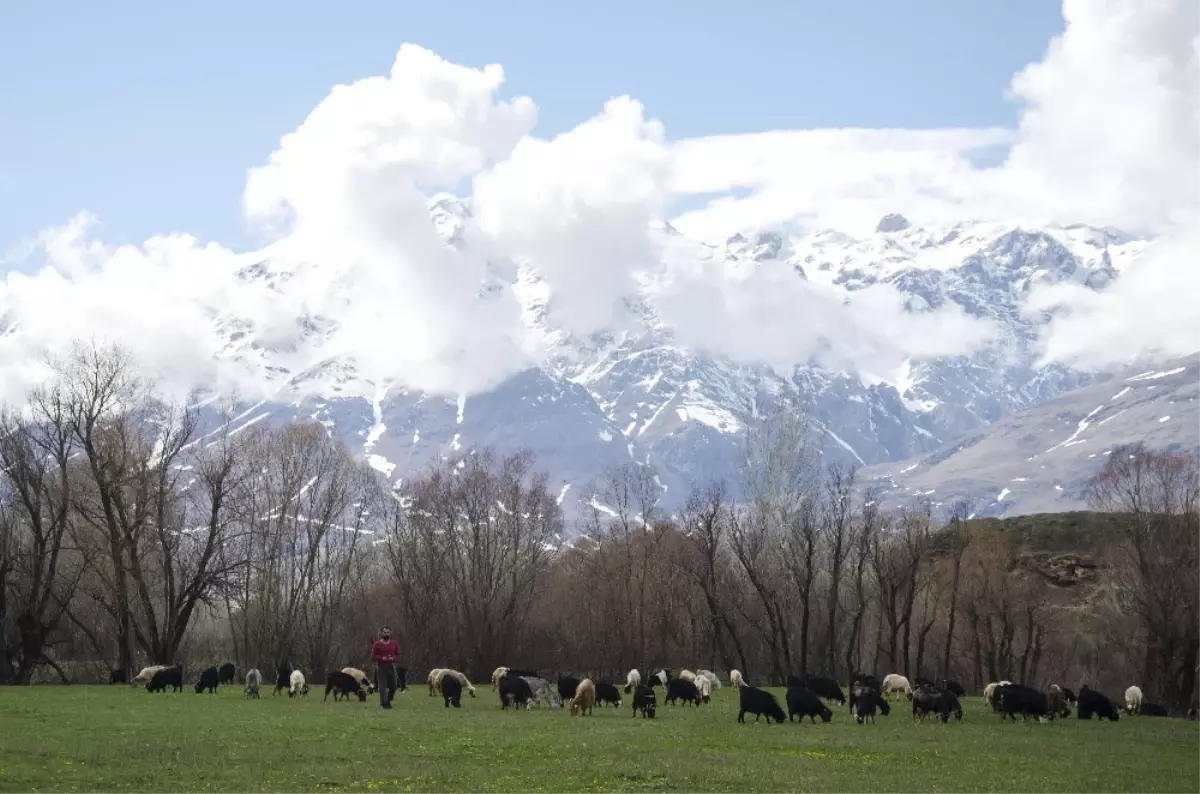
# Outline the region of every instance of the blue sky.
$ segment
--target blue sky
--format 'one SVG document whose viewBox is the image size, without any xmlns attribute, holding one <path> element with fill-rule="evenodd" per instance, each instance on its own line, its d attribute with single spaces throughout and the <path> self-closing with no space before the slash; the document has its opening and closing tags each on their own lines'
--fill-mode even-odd
<svg viewBox="0 0 1200 794">
<path fill-rule="evenodd" d="M 529 94 L 539 106 L 539 135 L 553 135 L 595 114 L 610 96 L 629 93 L 665 124 L 670 138 L 785 128 L 986 126 L 1015 124 L 1017 108 L 1003 95 L 1015 70 L 1040 57 L 1063 25 L 1059 5 L 1048 0 L 948 3 L 944 0 L 730 1 L 565 3 L 559 2 L 358 2 L 343 5 L 305 0 L 175 4 L 159 2 L 70 3 L 53 0 L 14 0 L 0 5 L 0 251 L 85 209 L 98 214 L 109 242 L 136 242 L 158 232 L 182 231 L 237 247 L 248 244 L 239 204 L 247 169 L 263 162 L 284 133 L 294 129 L 335 84 L 387 71 L 401 42 L 418 43 L 453 61 L 475 66 L 498 61 L 506 70 L 505 94 Z"/>
</svg>

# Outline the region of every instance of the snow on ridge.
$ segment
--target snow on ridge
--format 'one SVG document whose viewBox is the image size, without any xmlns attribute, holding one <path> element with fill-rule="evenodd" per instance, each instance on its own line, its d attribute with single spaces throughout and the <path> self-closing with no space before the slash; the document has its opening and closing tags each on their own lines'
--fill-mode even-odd
<svg viewBox="0 0 1200 794">
<path fill-rule="evenodd" d="M 1171 370 L 1159 372 L 1151 371 L 1127 378 L 1126 382 L 1146 381 L 1159 379 L 1181 373 L 1185 371 L 1187 367 L 1179 367 Z"/>
</svg>

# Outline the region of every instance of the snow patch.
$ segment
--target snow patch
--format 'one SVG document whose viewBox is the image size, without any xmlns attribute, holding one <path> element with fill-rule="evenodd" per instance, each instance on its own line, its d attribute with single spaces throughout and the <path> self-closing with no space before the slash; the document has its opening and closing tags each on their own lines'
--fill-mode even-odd
<svg viewBox="0 0 1200 794">
<path fill-rule="evenodd" d="M 562 487 L 556 499 L 556 504 L 561 505 L 567 493 L 571 486 L 571 483 L 565 483 Z"/>
<path fill-rule="evenodd" d="M 1168 371 L 1158 372 L 1149 372 L 1140 374 L 1126 379 L 1126 382 L 1130 382 L 1150 380 L 1155 380 L 1184 372 L 1187 367 L 1180 367 Z"/>
<path fill-rule="evenodd" d="M 1064 441 L 1046 450 L 1046 454 L 1061 447 L 1070 446 L 1073 442 L 1078 443 L 1083 443 L 1074 441 L 1080 434 L 1086 430 L 1089 425 L 1092 418 L 1099 412 L 1103 410 L 1104 406 L 1099 406 L 1094 409 L 1085 417 L 1079 421 L 1076 429 L 1072 435 Z"/>
<path fill-rule="evenodd" d="M 376 454 L 367 454 L 366 459 L 370 467 L 380 472 L 386 477 L 390 478 L 397 465 L 380 455 Z"/>
<path fill-rule="evenodd" d="M 600 430 L 598 434 L 599 439 L 605 442 L 611 442 L 612 438 L 613 438 L 612 434 L 605 430 Z"/>
<path fill-rule="evenodd" d="M 1171 417 L 1169 415 L 1165 416 L 1164 416 L 1159 419 L 1159 423 L 1164 423 L 1170 420 Z"/>
<path fill-rule="evenodd" d="M 1114 401 L 1118 399 L 1126 394 L 1131 391 L 1132 387 L 1127 386 L 1120 391 L 1111 398 L 1110 397 L 1110 401 Z"/>
<path fill-rule="evenodd" d="M 1000 491 L 997 497 L 997 502 L 1003 501 L 1006 496 L 1011 493 L 1010 489 L 1005 488 Z"/>
<path fill-rule="evenodd" d="M 465 394 L 459 394 L 457 400 L 457 412 L 456 423 L 461 424 L 464 418 L 465 408 L 467 398 Z"/>
</svg>

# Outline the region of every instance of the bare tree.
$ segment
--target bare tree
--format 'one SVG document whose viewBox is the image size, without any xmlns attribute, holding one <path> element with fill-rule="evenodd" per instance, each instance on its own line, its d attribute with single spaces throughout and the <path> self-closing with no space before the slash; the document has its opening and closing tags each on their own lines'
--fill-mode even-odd
<svg viewBox="0 0 1200 794">
<path fill-rule="evenodd" d="M 817 450 L 810 431 L 808 413 L 795 405 L 786 402 L 765 416 L 756 410 L 756 417 L 748 421 L 739 459 L 739 468 L 746 505 L 732 514 L 731 535 L 733 551 L 758 599 L 765 617 L 764 629 L 771 649 L 775 674 L 781 679 L 794 669 L 789 632 L 788 608 L 783 573 L 788 571 L 811 592 L 811 570 L 808 548 L 815 548 L 815 497 L 818 487 Z M 802 647 L 807 651 L 807 635 L 802 631 Z"/>
<path fill-rule="evenodd" d="M 1165 704 L 1178 710 L 1186 708 L 1196 684 L 1198 649 L 1200 645 L 1200 586 L 1197 581 L 1197 570 L 1200 565 L 1200 472 L 1195 454 L 1151 450 L 1138 446 L 1114 447 L 1102 470 L 1090 481 L 1089 496 L 1095 507 L 1120 515 L 1119 526 L 1122 534 L 1120 580 L 1139 624 L 1143 663 L 1140 670 L 1144 689 L 1157 694 Z"/>
<path fill-rule="evenodd" d="M 38 663 L 55 664 L 49 652 L 50 639 L 61 623 L 80 581 L 87 560 L 70 547 L 71 489 L 75 477 L 70 469 L 74 447 L 69 404 L 60 387 L 35 390 L 28 397 L 28 414 L 0 409 L 0 631 L 0 683 L 27 684 Z"/>
<path fill-rule="evenodd" d="M 825 493 L 822 518 L 828 548 L 827 567 L 829 579 L 827 594 L 826 636 L 825 641 L 828 658 L 828 674 L 836 675 L 838 647 L 837 628 L 841 620 L 839 616 L 843 571 L 853 541 L 854 498 L 856 470 L 838 465 L 829 466 L 826 476 Z"/>
</svg>

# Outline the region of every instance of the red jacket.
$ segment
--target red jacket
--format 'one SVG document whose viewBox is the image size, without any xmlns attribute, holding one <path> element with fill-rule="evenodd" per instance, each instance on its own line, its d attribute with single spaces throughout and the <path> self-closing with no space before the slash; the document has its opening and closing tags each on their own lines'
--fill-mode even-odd
<svg viewBox="0 0 1200 794">
<path fill-rule="evenodd" d="M 371 653 L 371 658 L 377 667 L 385 668 L 389 668 L 393 667 L 399 654 L 398 645 L 394 639 L 385 640 L 379 639 L 373 645 Z"/>
</svg>

